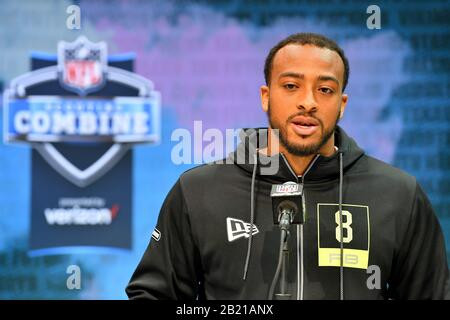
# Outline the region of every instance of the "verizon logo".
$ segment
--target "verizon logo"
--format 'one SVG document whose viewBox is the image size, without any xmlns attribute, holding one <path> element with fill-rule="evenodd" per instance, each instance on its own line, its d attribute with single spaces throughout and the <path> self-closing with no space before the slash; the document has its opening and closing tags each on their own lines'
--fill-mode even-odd
<svg viewBox="0 0 450 320">
<path fill-rule="evenodd" d="M 45 217 L 47 224 L 52 225 L 110 225 L 116 217 L 118 213 L 119 209 L 119 205 L 113 205 L 112 208 L 82 208 L 77 206 L 70 208 L 46 208 L 44 211 Z"/>
<path fill-rule="evenodd" d="M 231 242 L 243 237 L 247 238 L 250 236 L 250 232 L 251 224 L 245 222 L 241 220 L 228 217 L 226 220 L 227 222 L 227 229 L 228 241 Z M 254 226 L 253 224 L 252 235 L 256 235 L 259 231 L 255 224 Z"/>
</svg>

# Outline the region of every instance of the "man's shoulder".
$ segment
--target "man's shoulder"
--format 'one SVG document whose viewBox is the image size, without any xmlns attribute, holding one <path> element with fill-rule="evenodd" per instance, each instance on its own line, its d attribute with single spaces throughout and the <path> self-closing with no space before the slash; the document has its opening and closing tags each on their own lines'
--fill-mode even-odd
<svg viewBox="0 0 450 320">
<path fill-rule="evenodd" d="M 227 163 L 224 161 L 217 161 L 210 163 L 204 164 L 187 170 L 181 174 L 180 178 L 180 182 L 184 185 L 189 185 L 194 186 L 200 183 L 209 183 L 220 180 L 225 177 L 229 177 L 235 175 L 238 169 L 234 164 Z"/>
<path fill-rule="evenodd" d="M 227 192 L 234 189 L 242 179 L 248 179 L 243 171 L 233 164 L 220 164 L 216 162 L 214 163 L 206 164 L 195 167 L 184 172 L 179 179 L 180 187 L 186 201 L 190 203 L 191 208 L 200 204 L 203 203 L 202 199 L 222 199 Z M 194 206 L 191 202 L 197 203 Z"/>
<path fill-rule="evenodd" d="M 381 179 L 385 182 L 382 184 L 390 185 L 393 187 L 400 187 L 411 190 L 414 193 L 417 183 L 416 178 L 412 175 L 403 170 L 381 160 L 370 156 L 366 156 L 368 173 L 372 175 L 378 179 Z"/>
</svg>

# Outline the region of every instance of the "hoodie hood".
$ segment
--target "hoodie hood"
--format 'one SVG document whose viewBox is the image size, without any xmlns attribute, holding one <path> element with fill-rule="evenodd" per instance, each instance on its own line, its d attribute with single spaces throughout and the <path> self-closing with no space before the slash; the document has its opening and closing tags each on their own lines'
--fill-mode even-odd
<svg viewBox="0 0 450 320">
<path fill-rule="evenodd" d="M 229 157 L 237 166 L 251 174 L 254 169 L 254 165 L 255 153 L 257 156 L 257 166 L 256 173 L 260 179 L 280 181 L 292 180 L 293 173 L 289 165 L 281 153 L 269 157 L 256 151 L 267 147 L 267 142 L 268 128 L 257 128 L 255 129 L 243 129 L 240 133 L 240 143 L 235 152 L 231 153 Z M 312 165 L 303 180 L 316 182 L 334 180 L 339 178 L 339 153 L 342 153 L 343 159 L 343 166 L 344 172 L 350 168 L 356 161 L 364 155 L 364 151 L 359 147 L 353 139 L 349 137 L 341 127 L 337 126 L 335 133 L 335 143 L 340 151 L 329 157 L 320 155 Z"/>
</svg>

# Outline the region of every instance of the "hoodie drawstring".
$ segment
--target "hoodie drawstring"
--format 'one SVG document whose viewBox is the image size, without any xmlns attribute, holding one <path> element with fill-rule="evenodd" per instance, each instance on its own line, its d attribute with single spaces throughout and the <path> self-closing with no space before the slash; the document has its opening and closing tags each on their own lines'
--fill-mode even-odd
<svg viewBox="0 0 450 320">
<path fill-rule="evenodd" d="M 248 269 L 251 252 L 252 244 L 252 239 L 254 223 L 254 190 L 254 186 L 256 177 L 257 165 L 257 152 L 255 152 L 254 157 L 254 164 L 252 173 L 251 190 L 251 214 L 250 229 L 248 245 L 245 264 L 243 278 L 243 280 L 246 280 Z"/>
<path fill-rule="evenodd" d="M 344 300 L 344 280 L 343 257 L 343 220 L 342 216 L 343 188 L 343 154 L 340 150 L 339 153 L 339 157 L 340 161 L 339 168 L 339 206 L 340 228 L 340 300 Z"/>
</svg>

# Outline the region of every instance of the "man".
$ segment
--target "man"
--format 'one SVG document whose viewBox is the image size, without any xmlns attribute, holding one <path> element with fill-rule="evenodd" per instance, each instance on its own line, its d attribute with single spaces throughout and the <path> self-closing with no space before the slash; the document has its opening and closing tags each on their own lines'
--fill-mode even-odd
<svg viewBox="0 0 450 320">
<path fill-rule="evenodd" d="M 439 223 L 426 196 L 414 177 L 365 154 L 336 123 L 343 117 L 348 98 L 344 91 L 349 77 L 349 66 L 343 51 L 331 40 L 317 34 L 302 33 L 291 35 L 272 48 L 265 62 L 265 86 L 261 87 L 262 109 L 268 113 L 269 129 L 246 130 L 242 136 L 242 143 L 230 157 L 233 165 L 217 163 L 201 166 L 185 172 L 176 183 L 165 200 L 151 241 L 126 290 L 129 298 L 171 299 L 273 299 L 280 291 L 279 278 L 273 279 L 279 262 L 280 228 L 274 224 L 270 192 L 272 185 L 291 181 L 303 187 L 304 223 L 290 226 L 288 242 L 289 254 L 285 291 L 289 299 L 441 299 L 445 297 L 448 269 L 444 240 Z M 278 286 L 271 289 L 272 282 Z"/>
</svg>

